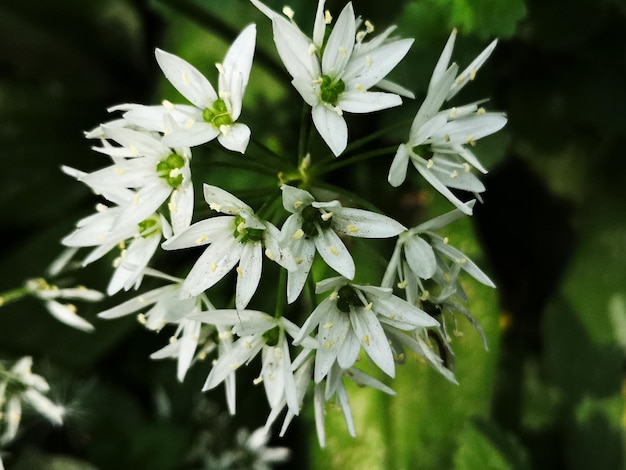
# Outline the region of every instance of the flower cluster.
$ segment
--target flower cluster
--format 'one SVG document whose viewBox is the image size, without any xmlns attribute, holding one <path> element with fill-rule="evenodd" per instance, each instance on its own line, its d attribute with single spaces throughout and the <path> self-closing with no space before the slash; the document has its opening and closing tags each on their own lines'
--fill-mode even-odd
<svg viewBox="0 0 626 470">
<path fill-rule="evenodd" d="M 31 357 L 27 356 L 21 358 L 8 368 L 0 362 L 0 449 L 14 440 L 17 435 L 22 416 L 22 408 L 26 405 L 45 418 L 54 425 L 59 426 L 63 423 L 65 408 L 61 405 L 55 403 L 46 395 L 50 389 L 47 381 L 41 376 L 31 371 L 33 361 Z M 0 456 L 0 468 L 4 467 Z"/>
<path fill-rule="evenodd" d="M 470 149 L 478 140 L 500 130 L 507 122 L 503 113 L 487 112 L 480 102 L 451 107 L 446 105 L 475 75 L 496 46 L 495 40 L 461 73 L 451 60 L 456 31 L 451 35 L 434 70 L 425 99 L 417 110 L 406 141 L 400 144 L 387 174 L 391 186 L 405 185 L 409 161 L 426 181 L 457 207 L 454 211 L 413 227 L 382 213 L 364 196 L 323 180 L 339 158 L 343 167 L 382 154 L 347 151 L 349 138 L 347 113 L 371 113 L 399 106 L 414 93 L 386 78 L 408 52 L 413 40 L 394 37 L 394 26 L 375 36 L 373 24 L 355 15 L 352 3 L 345 5 L 334 22 L 323 0 L 318 1 L 311 37 L 302 31 L 287 7 L 281 15 L 257 0 L 250 2 L 271 21 L 276 48 L 296 90 L 322 144 L 330 148 L 330 158 L 316 158 L 305 145 L 299 151 L 295 165 L 290 152 L 265 148 L 263 157 L 247 149 L 255 139 L 249 126 L 240 122 L 255 50 L 256 25 L 248 25 L 231 44 L 222 63 L 217 64 L 217 88 L 188 61 L 157 48 L 155 58 L 164 76 L 189 103 L 150 105 L 127 103 L 109 109 L 122 115 L 86 133 L 98 143 L 93 148 L 111 161 L 107 167 L 90 173 L 64 166 L 64 171 L 89 187 L 100 199 L 93 214 L 81 219 L 61 243 L 75 250 L 89 248 L 82 266 L 109 256 L 113 263 L 107 295 L 136 289 L 140 294 L 98 314 L 107 320 L 134 313 L 149 330 L 171 330 L 170 342 L 151 356 L 155 359 L 175 358 L 180 382 L 194 362 L 213 356 L 204 391 L 224 384 L 230 413 L 236 413 L 236 370 L 252 363 L 260 369 L 254 384 L 262 384 L 270 410 L 265 431 L 284 413 L 281 436 L 312 393 L 320 444 L 325 442 L 324 420 L 325 404 L 338 401 L 351 434 L 355 434 L 345 380 L 393 394 L 393 390 L 377 378 L 377 372 L 392 378 L 408 350 L 420 356 L 452 382 L 456 382 L 446 318 L 461 313 L 483 334 L 465 304 L 468 299 L 459 281 L 462 272 L 493 288 L 488 276 L 438 232 L 460 217 L 471 215 L 476 200 L 485 189 L 474 170 L 487 172 Z M 265 191 L 255 188 L 259 205 L 245 200 L 246 191 L 217 183 L 209 184 L 192 159 L 192 149 L 218 140 L 216 151 L 247 170 L 277 168 L 272 185 Z M 372 239 L 396 241 L 391 257 L 380 265 L 381 282 L 362 282 L 361 270 L 376 263 L 354 254 L 355 243 L 366 245 Z M 177 271 L 174 276 L 155 266 L 173 258 Z M 143 287 L 146 276 L 164 285 L 145 291 Z M 461 200 L 460 191 L 475 194 L 470 201 Z M 363 371 L 363 361 L 369 361 L 376 368 Z M 211 146 L 205 165 L 211 166 Z"/>
</svg>

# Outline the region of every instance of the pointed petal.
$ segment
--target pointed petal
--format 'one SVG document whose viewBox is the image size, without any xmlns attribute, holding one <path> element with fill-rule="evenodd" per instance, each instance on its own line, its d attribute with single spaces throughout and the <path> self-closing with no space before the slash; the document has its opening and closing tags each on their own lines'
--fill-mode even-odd
<svg viewBox="0 0 626 470">
<path fill-rule="evenodd" d="M 343 110 L 352 113 L 369 113 L 401 105 L 403 100 L 397 95 L 383 92 L 365 92 L 357 90 L 351 90 L 342 94 L 338 106 Z"/>
<path fill-rule="evenodd" d="M 353 279 L 355 272 L 355 267 L 354 262 L 348 250 L 345 246 L 343 242 L 332 229 L 319 230 L 319 235 L 314 238 L 315 245 L 321 256 L 328 265 L 343 276 L 349 279 Z"/>
<path fill-rule="evenodd" d="M 407 146 L 405 144 L 401 144 L 398 149 L 390 167 L 388 175 L 388 182 L 394 187 L 398 187 L 405 181 L 409 162 L 409 154 Z"/>
<path fill-rule="evenodd" d="M 155 52 L 156 59 L 159 65 L 166 77 L 181 94 L 197 107 L 202 109 L 211 107 L 218 97 L 213 87 L 210 83 L 196 68 L 180 57 L 157 48 Z"/>
<path fill-rule="evenodd" d="M 362 308 L 356 309 L 352 308 L 349 315 L 353 330 L 370 358 L 386 373 L 391 377 L 395 377 L 395 366 L 391 349 L 384 331 L 379 321 L 374 313 L 371 309 Z"/>
<path fill-rule="evenodd" d="M 347 125 L 343 117 L 335 110 L 326 105 L 319 104 L 313 107 L 312 112 L 313 121 L 317 130 L 336 157 L 339 156 L 345 149 L 347 145 L 348 134 Z"/>
<path fill-rule="evenodd" d="M 320 76 L 320 67 L 316 55 L 309 53 L 311 42 L 297 27 L 282 17 L 273 17 L 272 21 L 275 44 L 281 59 L 290 74 L 294 78 L 298 78 L 309 79 L 311 82 Z"/>
<path fill-rule="evenodd" d="M 355 43 L 356 25 L 352 4 L 348 3 L 343 9 L 332 30 L 325 47 L 322 59 L 322 74 L 335 78 L 344 71 L 349 60 Z"/>
<path fill-rule="evenodd" d="M 261 242 L 256 242 L 252 243 L 247 243 L 243 244 L 240 263 L 239 263 L 235 297 L 236 301 L 236 307 L 239 311 L 245 308 L 254 294 L 258 286 L 261 277 L 262 267 L 262 246 Z"/>
<path fill-rule="evenodd" d="M 359 209 L 342 207 L 334 210 L 334 214 L 332 218 L 332 228 L 338 231 L 354 237 L 367 238 L 387 238 L 395 236 L 407 229 L 404 226 L 390 217 L 370 211 Z"/>
<path fill-rule="evenodd" d="M 434 252 L 431 246 L 423 239 L 416 235 L 404 238 L 404 253 L 411 270 L 419 277 L 423 279 L 429 279 L 436 273 L 436 260 Z"/>
<path fill-rule="evenodd" d="M 220 129 L 221 133 L 218 137 L 218 140 L 222 146 L 229 150 L 238 152 L 244 154 L 250 140 L 251 132 L 247 125 L 239 123 L 236 123 L 230 126 L 224 126 Z"/>
<path fill-rule="evenodd" d="M 225 276 L 237 263 L 240 259 L 242 249 L 242 245 L 235 239 L 231 235 L 217 240 L 208 247 L 198 259 L 192 268 L 184 282 L 182 289 L 190 296 L 196 296 L 215 284 Z"/>
</svg>

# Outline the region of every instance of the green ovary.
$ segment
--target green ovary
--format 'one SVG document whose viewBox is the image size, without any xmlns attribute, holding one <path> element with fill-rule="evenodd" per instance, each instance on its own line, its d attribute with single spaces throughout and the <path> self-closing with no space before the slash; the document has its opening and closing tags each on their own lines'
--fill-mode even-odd
<svg viewBox="0 0 626 470">
<path fill-rule="evenodd" d="M 322 216 L 322 212 L 318 209 L 309 205 L 303 209 L 301 213 L 303 220 L 302 225 L 302 229 L 306 236 L 310 238 L 314 237 L 318 235 L 317 226 L 323 229 L 330 228 L 331 224 L 331 219 L 329 218 L 325 220 Z"/>
<path fill-rule="evenodd" d="M 172 154 L 157 163 L 156 170 L 159 176 L 167 181 L 167 182 L 171 187 L 176 188 L 182 184 L 184 178 L 181 172 L 182 169 L 185 165 L 185 158 L 177 154 Z"/>
<path fill-rule="evenodd" d="M 338 296 L 337 301 L 337 308 L 341 311 L 345 313 L 350 313 L 350 306 L 357 307 L 362 307 L 364 306 L 355 289 L 348 285 L 344 285 L 337 292 Z"/>
<path fill-rule="evenodd" d="M 336 105 L 339 99 L 340 94 L 345 91 L 345 83 L 340 79 L 335 81 L 327 75 L 323 75 L 321 80 L 320 89 L 320 96 L 321 100 L 325 102 L 334 106 Z"/>
<path fill-rule="evenodd" d="M 246 222 L 242 216 L 238 215 L 235 219 L 234 237 L 241 243 L 254 242 L 258 242 L 263 240 L 264 233 L 264 229 L 253 228 L 245 226 Z"/>
<path fill-rule="evenodd" d="M 159 232 L 156 229 L 159 222 L 158 218 L 155 216 L 149 217 L 151 218 L 146 219 L 138 224 L 139 233 L 143 238 L 147 238 L 154 234 Z"/>
<path fill-rule="evenodd" d="M 223 99 L 217 99 L 213 104 L 213 108 L 204 108 L 202 115 L 204 121 L 213 125 L 218 128 L 224 125 L 228 126 L 233 124 L 233 121 L 228 110 L 226 103 Z"/>
</svg>

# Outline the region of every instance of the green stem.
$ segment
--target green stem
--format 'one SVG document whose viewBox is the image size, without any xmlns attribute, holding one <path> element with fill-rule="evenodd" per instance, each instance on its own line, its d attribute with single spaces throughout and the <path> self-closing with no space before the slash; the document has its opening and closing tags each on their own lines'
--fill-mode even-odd
<svg viewBox="0 0 626 470">
<path fill-rule="evenodd" d="M 280 269 L 276 299 L 276 305 L 274 315 L 275 318 L 281 318 L 283 315 L 286 303 L 286 291 L 287 277 L 287 273 L 286 269 Z"/>
<path fill-rule="evenodd" d="M 316 181 L 313 186 L 321 189 L 325 189 L 333 192 L 344 197 L 353 203 L 371 211 L 378 213 L 384 213 L 380 209 L 365 199 L 348 190 L 346 190 L 333 184 Z"/>
<path fill-rule="evenodd" d="M 30 290 L 25 287 L 21 287 L 13 289 L 0 294 L 0 307 L 12 302 L 16 301 L 30 294 Z"/>
<path fill-rule="evenodd" d="M 298 147 L 298 168 L 300 168 L 303 160 L 308 152 L 308 148 L 309 144 L 311 128 L 311 118 L 310 107 L 305 103 L 303 103 L 300 122 L 299 140 Z"/>
<path fill-rule="evenodd" d="M 316 175 L 322 175 L 343 167 L 383 155 L 396 153 L 397 146 L 392 146 L 378 149 L 348 157 L 335 162 L 314 173 Z"/>
</svg>

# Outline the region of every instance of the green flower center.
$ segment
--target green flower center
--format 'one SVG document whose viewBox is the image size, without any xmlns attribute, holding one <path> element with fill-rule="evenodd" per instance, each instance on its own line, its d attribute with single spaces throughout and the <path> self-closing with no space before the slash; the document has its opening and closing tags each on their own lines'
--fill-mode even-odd
<svg viewBox="0 0 626 470">
<path fill-rule="evenodd" d="M 240 243 L 257 242 L 264 240 L 263 239 L 265 229 L 254 228 L 250 227 L 246 227 L 246 220 L 240 215 L 236 215 L 235 220 L 234 236 Z"/>
<path fill-rule="evenodd" d="M 302 225 L 302 229 L 306 236 L 310 238 L 314 237 L 318 235 L 317 226 L 323 229 L 330 228 L 332 222 L 330 217 L 323 217 L 322 211 L 310 205 L 303 209 L 301 213 L 303 220 Z"/>
<path fill-rule="evenodd" d="M 280 332 L 279 327 L 277 326 L 265 332 L 263 335 L 264 340 L 266 345 L 273 347 L 277 345 L 279 340 Z"/>
<path fill-rule="evenodd" d="M 181 170 L 185 165 L 185 158 L 177 154 L 172 154 L 157 163 L 156 170 L 159 176 L 167 181 L 167 182 L 171 187 L 176 188 L 182 184 L 184 178 Z"/>
<path fill-rule="evenodd" d="M 226 103 L 223 99 L 217 99 L 213 104 L 213 108 L 204 108 L 202 115 L 204 121 L 213 125 L 218 128 L 224 125 L 228 126 L 233 124 L 233 121 L 228 110 Z"/>
<path fill-rule="evenodd" d="M 146 219 L 138 224 L 138 229 L 139 233 L 143 238 L 147 238 L 153 235 L 157 232 L 156 228 L 158 228 L 159 221 L 157 216 L 151 216 L 150 218 Z"/>
<path fill-rule="evenodd" d="M 359 297 L 356 290 L 352 286 L 346 285 L 340 288 L 337 292 L 338 296 L 337 301 L 337 308 L 341 311 L 345 313 L 350 313 L 350 306 L 355 307 L 363 307 L 365 306 Z"/>
<path fill-rule="evenodd" d="M 321 100 L 325 102 L 334 106 L 337 104 L 340 94 L 345 91 L 345 83 L 341 79 L 333 81 L 333 79 L 327 75 L 323 75 L 322 80 L 320 86 L 320 96 Z"/>
</svg>

